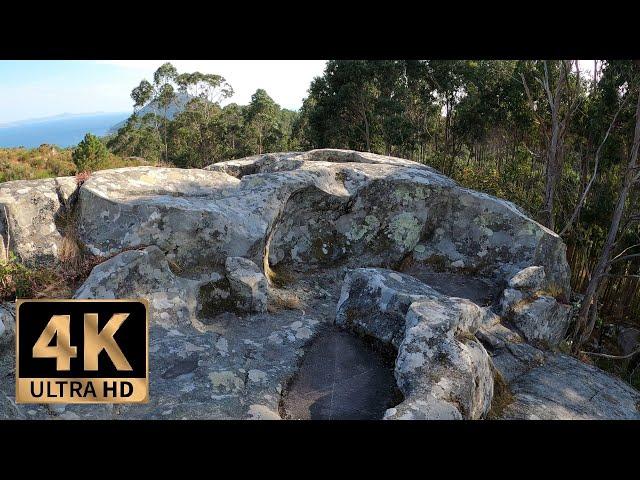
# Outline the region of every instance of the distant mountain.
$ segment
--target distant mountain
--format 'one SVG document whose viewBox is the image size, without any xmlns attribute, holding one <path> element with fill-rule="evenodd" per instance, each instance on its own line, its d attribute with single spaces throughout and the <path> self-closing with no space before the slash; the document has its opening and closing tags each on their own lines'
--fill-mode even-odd
<svg viewBox="0 0 640 480">
<path fill-rule="evenodd" d="M 188 102 L 195 98 L 185 93 L 178 92 L 175 100 L 168 108 L 166 114 L 168 119 L 172 120 L 176 115 L 184 110 Z M 164 111 L 159 107 L 156 102 L 150 102 L 138 111 L 138 116 L 141 117 L 149 113 L 154 113 L 161 116 L 164 115 Z M 115 134 L 122 127 L 126 124 L 126 119 L 114 125 L 109 129 L 108 134 Z"/>
<path fill-rule="evenodd" d="M 97 136 L 105 136 L 112 125 L 117 122 L 122 122 L 130 115 L 125 112 L 120 113 L 70 114 L 63 114 L 50 117 L 18 121 L 0 125 L 0 147 L 17 147 L 34 148 L 44 144 L 56 145 L 64 148 L 77 145 L 82 139 L 86 133 L 92 133 Z"/>
<path fill-rule="evenodd" d="M 0 128 L 16 127 L 25 125 L 29 125 L 37 123 L 47 122 L 64 119 L 84 117 L 94 117 L 104 115 L 112 115 L 109 113 L 100 111 L 100 112 L 72 113 L 65 113 L 42 117 L 38 117 L 2 123 L 0 123 Z"/>
</svg>

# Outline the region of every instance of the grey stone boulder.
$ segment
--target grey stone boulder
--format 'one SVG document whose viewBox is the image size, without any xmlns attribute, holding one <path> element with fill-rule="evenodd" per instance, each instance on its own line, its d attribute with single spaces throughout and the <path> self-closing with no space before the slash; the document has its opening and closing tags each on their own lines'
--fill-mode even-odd
<svg viewBox="0 0 640 480">
<path fill-rule="evenodd" d="M 264 312 L 267 308 L 267 279 L 257 265 L 250 260 L 240 257 L 228 257 L 225 263 L 226 278 L 228 279 L 232 295 L 237 298 L 236 303 L 237 309 L 241 311 L 252 312 Z"/>
<path fill-rule="evenodd" d="M 62 240 L 62 226 L 58 224 L 62 218 L 62 213 L 69 207 L 76 188 L 75 177 L 61 177 L 52 179 L 4 182 L 0 184 L 0 258 L 6 258 L 8 252 L 12 252 L 24 262 L 30 265 L 51 264 L 58 256 Z"/>
<path fill-rule="evenodd" d="M 73 298 L 144 298 L 149 301 L 152 321 L 164 326 L 193 325 L 201 329 L 204 322 L 210 321 L 218 315 L 228 312 L 246 313 L 251 312 L 264 312 L 266 308 L 266 279 L 257 266 L 249 260 L 237 257 L 227 259 L 225 272 L 212 271 L 195 278 L 182 277 L 174 271 L 162 250 L 156 246 L 150 246 L 142 249 L 125 251 L 96 266 L 81 287 L 76 292 Z"/>
<path fill-rule="evenodd" d="M 2 303 L 0 306 L 0 349 L 12 344 L 13 339 L 15 335 L 15 305 L 8 303 Z"/>
<path fill-rule="evenodd" d="M 116 298 L 123 299 L 144 298 L 149 301 L 151 321 L 166 326 L 188 325 L 196 315 L 198 287 L 205 282 L 181 278 L 173 273 L 163 252 L 155 245 L 139 250 L 132 250 L 124 252 L 96 266 L 81 287 L 75 292 L 74 299 L 105 299 Z"/>
<path fill-rule="evenodd" d="M 509 387 L 513 399 L 503 412 L 501 418 L 507 419 L 548 420 L 586 420 L 591 419 L 640 420 L 640 393 L 621 379 L 614 377 L 595 367 L 579 361 L 575 358 L 559 354 L 547 354 L 544 362 L 515 378 Z"/>
<path fill-rule="evenodd" d="M 457 302 L 462 299 L 444 299 L 419 301 L 412 304 L 406 318 L 406 334 L 398 352 L 395 372 L 398 386 L 405 396 L 406 406 L 401 404 L 385 414 L 385 418 L 466 419 L 483 419 L 489 411 L 493 395 L 493 375 L 490 358 L 482 345 L 471 333 L 477 329 L 483 314 L 477 306 L 468 301 Z M 407 406 L 412 412 L 407 418 Z"/>
<path fill-rule="evenodd" d="M 527 341 L 535 343 L 538 342 L 551 347 L 557 346 L 564 338 L 568 328 L 569 322 L 569 315 L 571 307 L 558 302 L 553 297 L 547 296 L 542 296 L 530 301 L 521 301 L 512 306 L 507 316 L 510 321 L 523 335 Z"/>
<path fill-rule="evenodd" d="M 617 339 L 617 344 L 620 349 L 621 355 L 629 355 L 640 347 L 640 329 L 632 327 L 623 327 L 618 334 Z"/>
<path fill-rule="evenodd" d="M 558 236 L 530 219 L 511 203 L 462 188 L 453 181 L 424 165 L 398 158 L 344 150 L 328 149 L 263 155 L 214 164 L 205 170 L 137 167 L 95 172 L 81 187 L 78 197 L 78 233 L 81 241 L 95 255 L 110 256 L 127 249 L 156 245 L 180 268 L 183 276 L 194 276 L 210 269 L 222 270 L 227 257 L 244 257 L 259 265 L 266 261 L 274 269 L 305 271 L 338 266 L 357 267 L 363 266 L 394 267 L 405 261 L 457 272 L 474 272 L 502 280 L 531 265 L 544 265 L 549 280 L 562 292 L 569 292 L 568 273 L 564 244 Z"/>
<path fill-rule="evenodd" d="M 416 301 L 426 298 L 439 298 L 440 294 L 430 287 L 410 276 L 393 271 L 375 268 L 361 268 L 347 271 L 342 285 L 341 296 L 338 302 L 336 314 L 336 324 L 349 330 L 377 339 L 398 349 L 404 339 L 405 329 L 405 318 L 411 304 Z"/>
<path fill-rule="evenodd" d="M 640 393 L 620 378 L 611 375 L 594 366 L 582 362 L 570 356 L 538 348 L 525 342 L 518 334 L 499 324 L 485 329 L 478 337 L 487 348 L 497 375 L 503 385 L 494 396 L 491 419 L 536 419 L 549 420 L 572 419 L 640 419 Z"/>
<path fill-rule="evenodd" d="M 534 292 L 546 289 L 546 277 L 544 267 L 540 266 L 531 266 L 517 272 L 514 276 L 509 279 L 508 284 L 509 288 L 516 289 L 533 293 Z"/>
<path fill-rule="evenodd" d="M 385 413 L 385 418 L 440 419 L 483 418 L 490 409 L 493 392 L 493 376 L 487 352 L 474 336 L 479 327 L 498 320 L 491 312 L 465 299 L 448 297 L 439 293 L 410 276 L 384 269 L 361 268 L 347 272 L 337 309 L 336 323 L 356 332 L 376 339 L 397 349 L 395 376 L 399 388 L 405 396 L 405 401 Z"/>
<path fill-rule="evenodd" d="M 519 271 L 509 279 L 507 287 L 502 293 L 499 304 L 499 313 L 524 336 L 527 341 L 550 347 L 555 347 L 563 340 L 569 325 L 571 309 L 570 305 L 562 303 L 552 296 L 554 286 L 548 282 L 544 268 L 540 266 L 532 266 Z"/>
</svg>

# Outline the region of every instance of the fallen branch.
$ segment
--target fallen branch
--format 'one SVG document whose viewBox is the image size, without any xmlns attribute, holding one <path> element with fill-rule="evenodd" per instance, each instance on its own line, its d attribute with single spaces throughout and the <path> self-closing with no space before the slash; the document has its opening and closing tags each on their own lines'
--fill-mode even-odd
<svg viewBox="0 0 640 480">
<path fill-rule="evenodd" d="M 622 356 L 618 356 L 594 352 L 580 351 L 581 354 L 611 359 L 628 359 L 634 356 L 639 353 L 640 353 L 640 348 L 639 348 L 627 355 Z"/>
</svg>

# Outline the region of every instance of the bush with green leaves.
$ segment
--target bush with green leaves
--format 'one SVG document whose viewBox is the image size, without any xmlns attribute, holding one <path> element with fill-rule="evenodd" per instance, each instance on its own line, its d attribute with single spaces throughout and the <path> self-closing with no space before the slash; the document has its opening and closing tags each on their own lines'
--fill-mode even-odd
<svg viewBox="0 0 640 480">
<path fill-rule="evenodd" d="M 9 258 L 0 260 L 0 300 L 13 301 L 17 298 L 30 298 L 35 297 L 50 290 L 60 284 L 60 280 L 54 272 L 48 269 L 33 269 L 21 263 L 17 257 L 11 255 Z"/>
<path fill-rule="evenodd" d="M 84 138 L 73 151 L 72 155 L 72 159 L 76 167 L 78 172 L 91 171 L 100 168 L 101 165 L 105 163 L 109 156 L 109 152 L 106 146 L 102 143 L 98 137 L 90 133 L 87 133 Z"/>
</svg>

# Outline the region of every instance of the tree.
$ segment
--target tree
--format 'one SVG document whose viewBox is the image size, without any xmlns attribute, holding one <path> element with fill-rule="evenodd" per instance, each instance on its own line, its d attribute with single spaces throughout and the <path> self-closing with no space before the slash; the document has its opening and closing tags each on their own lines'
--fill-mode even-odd
<svg viewBox="0 0 640 480">
<path fill-rule="evenodd" d="M 175 84 L 178 74 L 175 68 L 171 63 L 167 62 L 159 67 L 153 74 L 153 85 L 145 79 L 132 91 L 131 97 L 134 101 L 134 114 L 141 108 L 148 104 L 152 105 L 158 116 L 159 120 L 156 124 L 156 129 L 159 130 L 159 123 L 162 126 L 161 131 L 164 161 L 168 161 L 168 110 L 176 99 Z"/>
<path fill-rule="evenodd" d="M 554 210 L 556 191 L 562 175 L 565 156 L 565 140 L 572 118 L 581 102 L 580 87 L 580 72 L 577 61 L 569 60 L 563 60 L 555 62 L 546 61 L 542 61 L 543 74 L 534 75 L 534 79 L 543 89 L 544 102 L 539 102 L 534 99 L 524 74 L 521 74 L 522 82 L 533 112 L 543 133 L 546 147 L 546 175 L 544 201 L 542 215 L 542 219 L 545 225 L 551 229 L 555 229 L 555 221 Z M 545 116 L 541 111 L 544 103 L 548 109 Z M 576 72 L 575 79 L 570 79 L 575 67 Z"/>
<path fill-rule="evenodd" d="M 604 245 L 597 263 L 593 271 L 577 316 L 573 347 L 574 352 L 577 353 L 583 344 L 592 334 L 598 314 L 598 301 L 601 294 L 604 281 L 610 270 L 613 263 L 632 258 L 639 258 L 640 254 L 626 254 L 630 248 L 625 249 L 618 255 L 612 259 L 612 254 L 616 245 L 620 232 L 621 223 L 629 202 L 629 196 L 633 188 L 640 182 L 640 164 L 637 159 L 640 148 L 640 88 L 638 88 L 635 112 L 635 129 L 627 166 L 624 172 L 617 199 Z M 640 220 L 640 216 L 634 211 L 627 222 Z M 631 91 L 626 94 L 631 95 Z"/>
<path fill-rule="evenodd" d="M 176 116 L 170 127 L 171 132 L 170 139 L 172 151 L 172 159 L 178 166 L 189 167 L 201 167 L 207 164 L 220 160 L 224 151 L 223 139 L 224 127 L 221 122 L 221 111 L 220 102 L 233 94 L 233 90 L 223 77 L 213 74 L 204 74 L 199 72 L 179 74 L 176 79 L 180 92 L 190 98 L 184 110 Z"/>
<path fill-rule="evenodd" d="M 264 148 L 264 143 L 265 139 L 277 126 L 277 116 L 280 108 L 263 89 L 259 89 L 251 96 L 251 101 L 245 112 L 245 120 L 248 131 L 256 138 L 257 148 L 257 153 L 262 155 Z"/>
<path fill-rule="evenodd" d="M 73 151 L 72 155 L 72 159 L 77 168 L 77 172 L 91 171 L 99 168 L 102 163 L 108 158 L 109 152 L 106 146 L 94 135 L 90 133 L 87 133 L 84 138 Z"/>
</svg>

